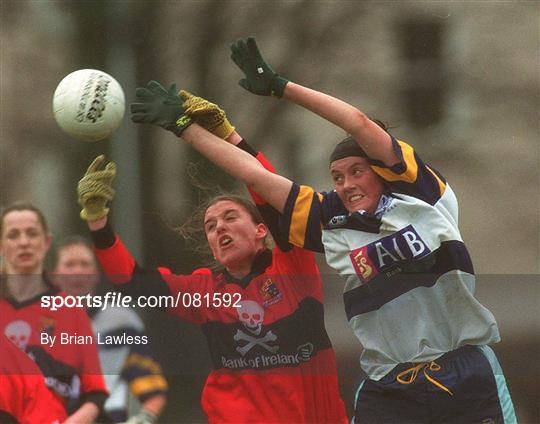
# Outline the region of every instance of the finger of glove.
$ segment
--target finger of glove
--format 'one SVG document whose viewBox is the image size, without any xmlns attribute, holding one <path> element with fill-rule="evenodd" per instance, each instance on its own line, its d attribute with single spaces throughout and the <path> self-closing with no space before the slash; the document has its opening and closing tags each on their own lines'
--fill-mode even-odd
<svg viewBox="0 0 540 424">
<path fill-rule="evenodd" d="M 186 101 L 195 96 L 191 93 L 187 91 L 182 89 L 183 90 L 180 90 L 179 94 L 183 101 Z"/>
<path fill-rule="evenodd" d="M 153 80 L 151 80 L 147 85 L 148 91 L 149 89 L 151 93 L 162 95 L 167 95 L 168 93 L 166 89 L 164 88 L 162 84 L 157 81 Z"/>
<path fill-rule="evenodd" d="M 239 39 L 231 45 L 231 58 L 235 63 L 238 66 L 244 71 L 244 65 L 247 59 L 248 52 L 246 44 L 243 39 Z"/>
<path fill-rule="evenodd" d="M 230 44 L 230 49 L 233 54 L 237 54 L 239 51 L 238 45 L 242 40 L 243 39 L 238 39 L 234 41 L 234 42 Z"/>
<path fill-rule="evenodd" d="M 178 97 L 179 96 L 179 92 L 177 88 L 176 83 L 172 83 L 168 90 L 168 94 L 172 96 Z"/>
<path fill-rule="evenodd" d="M 173 105 L 180 106 L 182 105 L 182 101 L 178 95 L 175 95 L 175 97 L 167 97 L 167 98 L 163 100 L 163 104 L 166 105 Z"/>
<path fill-rule="evenodd" d="M 101 198 L 108 200 L 110 200 L 114 197 L 115 191 L 110 185 L 104 183 L 94 182 L 94 184 L 87 186 L 80 190 L 79 197 L 82 204 L 86 203 L 89 199 L 96 198 L 96 199 Z"/>
<path fill-rule="evenodd" d="M 109 162 L 103 169 L 91 171 L 92 172 L 87 172 L 80 181 L 89 181 L 97 179 L 101 179 L 105 177 L 107 178 L 116 173 L 116 164 L 113 162 Z"/>
<path fill-rule="evenodd" d="M 93 205 L 100 204 L 104 205 L 108 202 L 114 200 L 115 190 L 111 189 L 107 191 L 103 190 L 98 193 L 88 193 L 80 197 L 80 205 L 83 207 L 88 207 L 89 205 Z"/>
<path fill-rule="evenodd" d="M 255 58 L 262 59 L 260 52 L 256 43 L 255 37 L 251 36 L 249 38 L 248 36 L 246 43 L 246 47 L 249 52 L 250 56 L 254 57 Z"/>
<path fill-rule="evenodd" d="M 207 100 L 201 97 L 200 97 L 192 95 L 183 103 L 189 107 L 200 105 L 212 104 Z"/>
<path fill-rule="evenodd" d="M 238 41 L 237 45 L 237 49 L 239 57 L 243 59 L 250 57 L 250 53 L 251 54 L 247 46 L 245 41 L 241 39 L 241 40 Z"/>
<path fill-rule="evenodd" d="M 233 52 L 230 57 L 235 64 L 241 69 L 244 70 L 243 67 L 243 61 L 239 54 L 239 53 L 233 51 Z"/>
<path fill-rule="evenodd" d="M 133 113 L 130 118 L 131 118 L 131 121 L 135 123 L 143 123 L 148 122 L 149 118 L 149 116 L 145 113 Z"/>
<path fill-rule="evenodd" d="M 144 87 L 138 87 L 137 89 L 136 87 L 135 93 L 136 97 L 141 98 L 155 97 L 154 96 L 154 95 L 148 88 Z"/>
<path fill-rule="evenodd" d="M 77 195 L 80 204 L 83 204 L 88 197 L 104 197 L 107 199 L 111 199 L 114 194 L 114 190 L 107 182 L 94 181 L 90 182 L 92 183 L 84 182 L 78 185 L 77 190 Z"/>
<path fill-rule="evenodd" d="M 131 103 L 130 106 L 130 112 L 132 113 L 143 112 L 147 112 L 148 110 L 148 104 L 146 103 Z"/>
<path fill-rule="evenodd" d="M 96 171 L 96 170 L 100 168 L 101 165 L 105 159 L 105 155 L 102 154 L 102 155 L 97 156 L 92 162 L 87 169 L 85 176 Z"/>
<path fill-rule="evenodd" d="M 116 163 L 114 162 L 109 162 L 106 166 L 104 171 L 104 175 L 106 175 L 109 179 L 109 181 L 111 181 L 115 178 L 116 174 Z"/>
<path fill-rule="evenodd" d="M 207 114 L 224 113 L 219 106 L 204 99 L 195 97 L 186 102 L 188 106 L 186 109 L 186 113 L 194 115 Z"/>
</svg>

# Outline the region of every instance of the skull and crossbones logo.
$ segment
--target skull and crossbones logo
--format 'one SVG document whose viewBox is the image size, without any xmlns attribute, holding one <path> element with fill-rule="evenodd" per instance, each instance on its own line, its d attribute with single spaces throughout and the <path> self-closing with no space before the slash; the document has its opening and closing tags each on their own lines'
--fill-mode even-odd
<svg viewBox="0 0 540 424">
<path fill-rule="evenodd" d="M 19 348 L 24 351 L 25 351 L 30 339 L 31 331 L 31 327 L 26 321 L 20 320 L 16 320 L 7 325 L 4 332 L 7 337 Z"/>
<path fill-rule="evenodd" d="M 238 317 L 248 332 L 248 334 L 239 328 L 234 336 L 234 341 L 246 341 L 247 343 L 242 346 L 238 346 L 236 349 L 243 357 L 255 346 L 259 346 L 272 353 L 276 353 L 279 348 L 279 345 L 269 345 L 268 342 L 273 342 L 277 340 L 277 336 L 270 330 L 264 336 L 259 337 L 262 331 L 264 316 L 264 309 L 257 302 L 249 300 L 239 302 L 239 307 L 237 310 Z"/>
</svg>

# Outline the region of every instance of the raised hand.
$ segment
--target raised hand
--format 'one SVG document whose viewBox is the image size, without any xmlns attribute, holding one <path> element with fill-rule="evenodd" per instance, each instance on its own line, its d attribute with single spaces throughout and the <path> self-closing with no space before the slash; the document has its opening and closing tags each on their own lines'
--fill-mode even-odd
<svg viewBox="0 0 540 424">
<path fill-rule="evenodd" d="M 104 168 L 102 166 L 105 160 L 105 155 L 100 155 L 93 160 L 82 179 L 78 183 L 77 189 L 78 197 L 78 202 L 82 209 L 80 213 L 81 218 L 88 221 L 92 221 L 100 219 L 108 215 L 107 203 L 113 200 L 116 191 L 112 187 L 112 182 L 116 175 L 116 166 L 114 162 L 109 162 Z"/>
<path fill-rule="evenodd" d="M 246 39 L 239 39 L 231 44 L 231 58 L 235 63 L 245 74 L 245 78 L 239 79 L 239 84 L 245 89 L 255 94 L 259 95 L 281 97 L 288 80 L 282 77 L 278 74 L 265 62 L 260 53 L 254 37 L 249 37 Z"/>
<path fill-rule="evenodd" d="M 192 122 L 191 118 L 186 114 L 182 104 L 183 102 L 179 95 L 174 83 L 167 90 L 158 82 L 153 80 L 148 83 L 146 87 L 136 89 L 136 98 L 137 102 L 130 104 L 131 120 L 136 123 L 147 123 L 159 126 L 172 132 L 179 137 L 185 128 L 187 128 Z"/>
</svg>

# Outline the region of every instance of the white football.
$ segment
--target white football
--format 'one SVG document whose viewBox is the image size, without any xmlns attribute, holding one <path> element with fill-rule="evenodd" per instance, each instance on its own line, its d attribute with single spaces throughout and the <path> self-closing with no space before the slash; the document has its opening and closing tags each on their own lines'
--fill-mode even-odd
<svg viewBox="0 0 540 424">
<path fill-rule="evenodd" d="M 123 118 L 125 110 L 125 97 L 121 86 L 113 77 L 102 71 L 90 69 L 83 69 L 72 72 L 61 81 L 54 92 L 53 101 L 53 112 L 58 125 L 68 134 L 82 141 L 96 141 L 104 139 L 119 127 Z"/>
</svg>

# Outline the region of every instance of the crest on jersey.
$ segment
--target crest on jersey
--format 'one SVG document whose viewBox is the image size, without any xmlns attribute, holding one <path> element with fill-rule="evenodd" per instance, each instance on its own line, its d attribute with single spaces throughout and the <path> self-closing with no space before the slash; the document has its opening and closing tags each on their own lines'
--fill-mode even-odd
<svg viewBox="0 0 540 424">
<path fill-rule="evenodd" d="M 272 305 L 278 303 L 282 299 L 283 295 L 279 290 L 276 284 L 270 279 L 269 279 L 260 287 L 259 291 L 262 296 L 263 300 L 263 307 L 267 308 Z"/>
<path fill-rule="evenodd" d="M 375 266 L 371 260 L 368 255 L 368 246 L 363 247 L 358 249 L 353 250 L 350 255 L 354 269 L 363 282 L 366 283 L 378 274 L 378 270 Z"/>
<path fill-rule="evenodd" d="M 39 328 L 39 333 L 46 333 L 50 336 L 53 336 L 56 325 L 56 321 L 54 318 L 43 316 L 40 317 Z"/>
<path fill-rule="evenodd" d="M 420 259 L 431 253 L 430 249 L 412 225 L 408 226 L 390 235 L 377 240 L 369 244 L 353 250 L 349 255 L 353 266 L 362 283 L 367 283 L 380 273 L 385 272 L 389 276 L 398 272 L 401 272 L 403 264 Z"/>
</svg>

